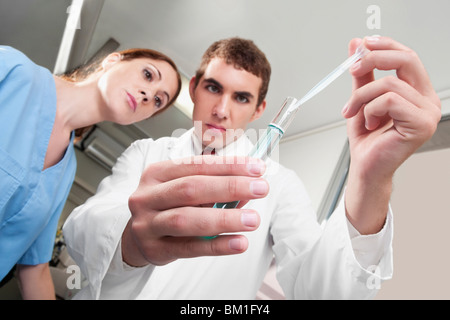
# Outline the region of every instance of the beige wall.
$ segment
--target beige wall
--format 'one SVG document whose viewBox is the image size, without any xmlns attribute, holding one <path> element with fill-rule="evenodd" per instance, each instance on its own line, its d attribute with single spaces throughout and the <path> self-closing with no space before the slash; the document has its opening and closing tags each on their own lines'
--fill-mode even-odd
<svg viewBox="0 0 450 320">
<path fill-rule="evenodd" d="M 410 158 L 398 169 L 394 181 L 394 190 L 391 202 L 394 214 L 394 276 L 392 280 L 385 282 L 376 298 L 381 299 L 450 299 L 450 148 L 442 150 L 416 154 Z"/>
</svg>

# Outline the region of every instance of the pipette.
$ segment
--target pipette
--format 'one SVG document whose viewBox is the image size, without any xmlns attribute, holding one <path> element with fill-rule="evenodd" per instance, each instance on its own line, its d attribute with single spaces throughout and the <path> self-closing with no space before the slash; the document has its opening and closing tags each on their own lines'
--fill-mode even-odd
<svg viewBox="0 0 450 320">
<path fill-rule="evenodd" d="M 272 151 L 277 145 L 293 119 L 300 106 L 305 103 L 324 89 L 341 75 L 356 62 L 365 56 L 370 51 L 361 44 L 356 50 L 354 54 L 348 58 L 340 65 L 325 77 L 306 94 L 299 100 L 289 97 L 286 99 L 273 121 L 269 124 L 265 133 L 263 134 L 249 154 L 249 157 L 265 160 L 269 157 Z M 216 203 L 213 208 L 223 208 L 227 209 L 236 208 L 240 201 L 232 201 L 234 202 L 222 203 Z"/>
</svg>

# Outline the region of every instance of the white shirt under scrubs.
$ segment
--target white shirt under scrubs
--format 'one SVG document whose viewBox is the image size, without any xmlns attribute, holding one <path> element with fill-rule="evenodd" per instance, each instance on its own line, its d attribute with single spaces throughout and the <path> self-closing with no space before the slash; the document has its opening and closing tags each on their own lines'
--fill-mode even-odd
<svg viewBox="0 0 450 320">
<path fill-rule="evenodd" d="M 362 236 L 350 225 L 342 202 L 322 229 L 318 224 L 305 188 L 294 172 L 270 160 L 265 177 L 270 184 L 270 191 L 267 197 L 249 202 L 246 206 L 260 213 L 261 223 L 257 231 L 245 233 L 249 240 L 249 249 L 241 255 L 181 259 L 163 266 L 130 267 L 123 263 L 121 253 L 121 235 L 131 215 L 128 206 L 128 198 L 136 190 L 142 173 L 149 164 L 163 160 L 184 158 L 201 152 L 192 129 L 179 138 L 167 137 L 155 141 L 150 139 L 136 141 L 119 158 L 111 175 L 103 180 L 96 194 L 83 205 L 74 210 L 65 223 L 64 234 L 69 251 L 90 284 L 81 290 L 75 298 L 84 299 L 254 299 L 274 256 L 277 264 L 277 278 L 288 299 L 362 299 L 374 297 L 377 291 L 378 283 L 392 276 L 392 217 L 390 211 L 383 229 L 376 235 Z M 222 150 L 217 150 L 217 155 L 247 155 L 252 145 L 247 137 L 243 136 Z"/>
</svg>

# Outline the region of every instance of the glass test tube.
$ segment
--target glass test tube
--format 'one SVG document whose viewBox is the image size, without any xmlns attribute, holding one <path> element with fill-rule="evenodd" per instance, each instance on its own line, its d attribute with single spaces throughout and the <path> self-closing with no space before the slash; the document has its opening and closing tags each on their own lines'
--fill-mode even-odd
<svg viewBox="0 0 450 320">
<path fill-rule="evenodd" d="M 268 126 L 265 132 L 257 142 L 249 154 L 249 157 L 261 159 L 265 161 L 271 154 L 278 144 L 280 140 L 295 116 L 298 109 L 298 100 L 292 97 L 287 97 L 276 116 Z M 236 208 L 240 201 L 232 201 L 234 202 L 222 203 L 216 203 L 213 208 L 223 208 L 227 209 Z"/>
</svg>

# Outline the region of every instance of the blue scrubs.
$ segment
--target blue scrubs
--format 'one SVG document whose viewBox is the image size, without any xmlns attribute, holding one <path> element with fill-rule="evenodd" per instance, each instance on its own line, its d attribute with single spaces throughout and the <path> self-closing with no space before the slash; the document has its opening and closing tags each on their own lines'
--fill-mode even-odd
<svg viewBox="0 0 450 320">
<path fill-rule="evenodd" d="M 54 78 L 48 70 L 35 64 L 20 52 L 10 47 L 0 46 L 0 280 L 4 278 L 15 264 L 35 265 L 48 262 L 51 258 L 58 221 L 75 176 L 76 160 L 73 145 L 73 133 L 68 147 L 62 160 L 52 167 L 43 170 L 45 156 L 53 126 L 56 112 L 56 91 Z"/>
</svg>

